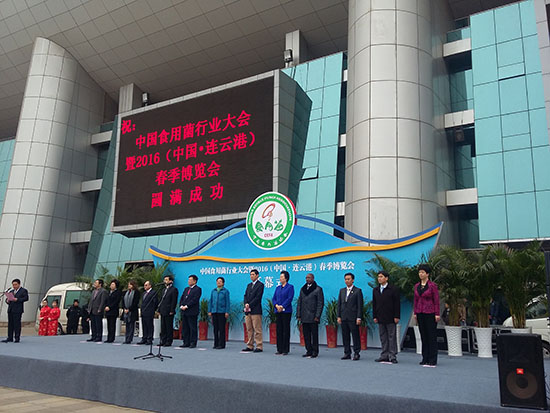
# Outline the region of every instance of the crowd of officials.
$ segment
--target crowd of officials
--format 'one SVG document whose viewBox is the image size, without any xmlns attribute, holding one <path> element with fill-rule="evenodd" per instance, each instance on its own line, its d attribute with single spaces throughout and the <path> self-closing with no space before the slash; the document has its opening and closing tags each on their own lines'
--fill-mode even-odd
<svg viewBox="0 0 550 413">
<path fill-rule="evenodd" d="M 180 296 L 170 274 L 164 277 L 164 289 L 158 294 L 153 289 L 150 281 L 144 282 L 144 290 L 142 295 L 135 281 L 129 281 L 126 291 L 122 292 L 118 280 L 112 280 L 107 291 L 104 287 L 104 281 L 100 279 L 95 280 L 87 311 L 80 308 L 77 299 L 67 311 L 68 333 L 76 333 L 79 318 L 91 321 L 91 333 L 90 342 L 101 342 L 103 334 L 103 317 L 107 319 L 107 344 L 115 341 L 116 319 L 121 316 L 126 326 L 124 345 L 132 343 L 140 309 L 143 335 L 138 344 L 153 344 L 153 319 L 157 311 L 160 315 L 160 346 L 170 347 L 173 343 L 173 324 L 177 306 L 181 309 L 182 335 L 183 344 L 179 347 L 192 348 L 197 346 L 197 326 L 202 289 L 197 285 L 198 278 L 195 274 L 188 277 L 188 285 Z M 414 287 L 413 314 L 418 324 L 422 340 L 422 365 L 433 366 L 437 364 L 436 326 L 439 319 L 439 295 L 437 285 L 429 280 L 431 270 L 428 265 L 422 264 L 417 268 L 420 280 Z M 400 318 L 400 293 L 397 287 L 389 283 L 390 275 L 384 271 L 380 271 L 377 277 L 378 285 L 373 290 L 372 302 L 373 320 L 378 325 L 382 350 L 377 362 L 397 363 L 397 346 L 396 327 Z M 344 350 L 343 360 L 359 360 L 361 347 L 359 329 L 363 316 L 363 291 L 354 285 L 355 275 L 347 272 L 344 276 L 345 287 L 339 290 L 337 305 L 337 322 L 341 327 Z M 319 353 L 319 325 L 324 306 L 323 290 L 315 281 L 314 275 L 309 273 L 298 293 L 296 318 L 302 324 L 306 351 L 303 357 L 316 358 Z M 243 308 L 248 339 L 246 347 L 241 351 L 258 353 L 263 351 L 262 321 L 262 303 L 264 287 L 257 269 L 250 271 L 251 282 L 247 285 L 244 295 Z M 290 275 L 287 271 L 282 271 L 272 301 L 276 316 L 277 338 L 276 354 L 284 356 L 290 352 L 290 324 L 293 311 L 292 304 L 295 293 L 294 286 L 289 283 Z M 225 349 L 225 338 L 226 324 L 230 309 L 230 295 L 223 277 L 218 277 L 208 303 L 208 313 L 212 321 L 214 332 L 214 349 Z M 8 313 L 8 338 L 2 342 L 19 342 L 23 309 L 23 303 L 28 300 L 28 294 L 17 278 L 7 293 Z M 44 300 L 40 313 L 39 335 L 57 335 L 58 321 L 60 314 L 59 303 L 55 300 L 50 308 Z"/>
</svg>

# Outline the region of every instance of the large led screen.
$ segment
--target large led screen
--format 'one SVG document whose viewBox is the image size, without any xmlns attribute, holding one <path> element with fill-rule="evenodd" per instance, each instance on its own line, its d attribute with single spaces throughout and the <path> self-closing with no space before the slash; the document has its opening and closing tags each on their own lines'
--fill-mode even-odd
<svg viewBox="0 0 550 413">
<path fill-rule="evenodd" d="M 121 118 L 118 166 L 115 198 L 114 229 L 134 225 L 143 228 L 145 224 L 157 223 L 162 227 L 161 222 L 246 212 L 250 204 L 259 194 L 272 189 L 273 169 L 273 77 L 256 81 Z"/>
</svg>

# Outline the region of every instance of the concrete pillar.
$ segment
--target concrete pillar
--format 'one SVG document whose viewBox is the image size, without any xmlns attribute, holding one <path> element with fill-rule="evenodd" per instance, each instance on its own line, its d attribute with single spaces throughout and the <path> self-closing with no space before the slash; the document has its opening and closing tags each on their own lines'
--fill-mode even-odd
<svg viewBox="0 0 550 413">
<path fill-rule="evenodd" d="M 445 201 L 441 198 L 437 180 L 436 148 L 447 145 L 441 118 L 449 106 L 448 85 L 445 81 L 446 73 L 440 50 L 452 18 L 447 5 L 436 5 L 440 0 L 350 0 L 349 7 L 346 162 L 345 225 L 347 229 L 374 239 L 390 239 L 410 235 L 435 224 L 441 219 Z M 452 174 L 452 167 L 438 166 L 447 175 Z M 450 178 L 441 180 L 442 187 L 450 185 Z M 438 18 L 449 24 L 433 23 Z M 434 102 L 438 102 L 438 108 L 434 108 Z"/>
<path fill-rule="evenodd" d="M 142 90 L 138 86 L 133 83 L 126 85 L 122 86 L 119 91 L 119 106 L 118 113 L 122 113 L 138 108 L 142 106 Z"/>
<path fill-rule="evenodd" d="M 295 66 L 308 60 L 308 47 L 306 42 L 300 30 L 295 31 L 286 34 L 285 39 L 285 50 L 290 49 L 293 53 L 293 59 L 289 66 Z"/>
</svg>

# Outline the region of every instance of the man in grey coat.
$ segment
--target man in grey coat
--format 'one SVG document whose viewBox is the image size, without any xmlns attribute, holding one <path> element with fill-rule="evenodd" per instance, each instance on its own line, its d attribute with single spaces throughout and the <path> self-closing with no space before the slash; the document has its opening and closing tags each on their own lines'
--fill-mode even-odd
<svg viewBox="0 0 550 413">
<path fill-rule="evenodd" d="M 302 356 L 314 358 L 318 356 L 319 350 L 319 333 L 318 329 L 320 320 L 324 305 L 324 297 L 322 288 L 318 286 L 314 280 L 314 275 L 310 273 L 306 275 L 306 284 L 301 288 L 297 304 L 296 315 L 297 319 L 302 325 L 306 350 L 306 353 Z"/>
<path fill-rule="evenodd" d="M 107 291 L 103 287 L 104 282 L 101 278 L 94 281 L 94 289 L 92 293 L 92 296 L 88 305 L 88 309 L 91 321 L 91 330 L 92 334 L 90 339 L 86 341 L 97 342 L 102 342 L 102 321 L 108 295 Z"/>
</svg>

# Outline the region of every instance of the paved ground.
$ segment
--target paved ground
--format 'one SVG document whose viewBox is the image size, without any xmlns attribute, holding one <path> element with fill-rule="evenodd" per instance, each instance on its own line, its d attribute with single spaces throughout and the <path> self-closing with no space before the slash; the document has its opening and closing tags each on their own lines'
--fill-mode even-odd
<svg viewBox="0 0 550 413">
<path fill-rule="evenodd" d="M 50 395 L 22 390 L 0 387 L 0 412 L 16 412 L 20 413 L 27 412 L 45 412 L 49 411 L 78 412 L 100 413 L 123 412 L 145 412 L 142 410 L 138 410 L 120 407 L 103 403 Z"/>
</svg>

